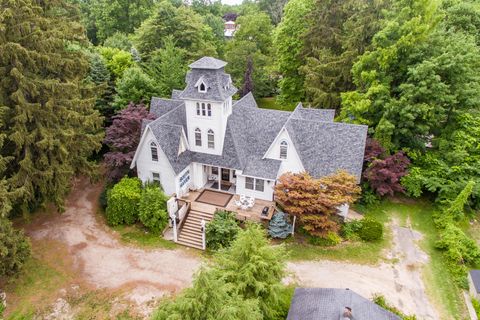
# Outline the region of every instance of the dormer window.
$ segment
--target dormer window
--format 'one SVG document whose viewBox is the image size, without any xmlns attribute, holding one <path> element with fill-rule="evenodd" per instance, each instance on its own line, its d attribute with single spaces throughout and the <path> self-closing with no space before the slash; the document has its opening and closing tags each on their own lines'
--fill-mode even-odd
<svg viewBox="0 0 480 320">
<path fill-rule="evenodd" d="M 202 82 L 199 87 L 199 92 L 206 92 L 206 87 L 204 83 Z"/>
<path fill-rule="evenodd" d="M 158 162 L 158 148 L 155 142 L 152 141 L 150 145 L 151 151 L 151 157 L 152 161 Z"/>
<path fill-rule="evenodd" d="M 288 148 L 288 144 L 284 139 L 280 144 L 280 159 L 287 159 Z"/>
</svg>

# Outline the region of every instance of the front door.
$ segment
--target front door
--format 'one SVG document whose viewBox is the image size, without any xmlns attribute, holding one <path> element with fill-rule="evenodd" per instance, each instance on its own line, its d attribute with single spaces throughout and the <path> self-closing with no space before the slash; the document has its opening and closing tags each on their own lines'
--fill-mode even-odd
<svg viewBox="0 0 480 320">
<path fill-rule="evenodd" d="M 221 171 L 221 179 L 222 181 L 226 181 L 229 182 L 230 180 L 230 169 L 228 169 L 222 168 Z"/>
</svg>

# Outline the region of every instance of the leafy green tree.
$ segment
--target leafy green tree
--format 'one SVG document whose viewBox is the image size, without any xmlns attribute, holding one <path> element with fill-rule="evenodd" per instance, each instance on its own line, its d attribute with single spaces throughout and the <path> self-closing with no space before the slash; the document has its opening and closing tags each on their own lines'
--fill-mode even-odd
<svg viewBox="0 0 480 320">
<path fill-rule="evenodd" d="M 466 185 L 465 187 L 458 195 L 449 205 L 449 207 L 445 210 L 445 214 L 446 214 L 452 217 L 457 220 L 458 220 L 464 216 L 464 213 L 465 207 L 468 203 L 468 200 L 471 195 L 472 194 L 475 183 L 473 181 L 469 181 Z"/>
<path fill-rule="evenodd" d="M 216 273 L 208 269 L 201 269 L 195 277 L 192 288 L 185 289 L 183 293 L 174 300 L 168 300 L 162 303 L 159 308 L 154 314 L 152 320 L 208 320 L 212 319 L 241 320 L 245 319 L 252 320 L 259 320 L 263 319 L 262 315 L 259 309 L 258 302 L 255 298 L 251 299 L 245 299 L 235 292 L 235 287 L 225 281 L 222 277 L 218 277 Z"/>
<path fill-rule="evenodd" d="M 144 103 L 148 103 L 152 96 L 156 96 L 158 93 L 158 89 L 156 86 L 154 81 L 138 66 L 133 66 L 125 71 L 122 78 L 116 82 L 116 86 L 117 94 L 114 100 L 114 106 L 118 109 L 124 108 L 131 102 L 136 104 L 144 102 Z"/>
<path fill-rule="evenodd" d="M 127 52 L 131 50 L 132 46 L 132 44 L 129 38 L 125 33 L 120 32 L 116 32 L 110 36 L 103 41 L 103 46 L 105 47 L 116 48 Z"/>
<path fill-rule="evenodd" d="M 164 0 L 157 5 L 152 16 L 145 21 L 136 31 L 133 39 L 135 46 L 140 52 L 141 56 L 148 58 L 155 50 L 163 47 L 165 38 L 170 35 L 177 41 L 176 46 L 186 50 L 187 58 L 194 59 L 203 56 L 211 56 L 216 54 L 213 42 L 213 34 L 211 29 L 208 25 L 204 24 L 202 17 L 196 13 L 189 7 L 183 5 L 176 7 L 169 2 Z"/>
<path fill-rule="evenodd" d="M 108 224 L 114 226 L 124 224 L 132 224 L 137 221 L 139 204 L 141 198 L 142 188 L 141 190 L 142 182 L 137 178 L 132 178 L 124 177 L 110 190 L 108 191 L 107 198 L 107 207 L 105 213 Z"/>
<path fill-rule="evenodd" d="M 85 42 L 83 30 L 79 24 L 76 8 L 60 0 L 50 0 L 44 1 L 24 0 L 14 1 L 2 0 L 0 15 L 0 106 L 4 111 L 0 131 L 5 137 L 4 144 L 0 151 L 2 156 L 10 161 L 1 178 L 7 179 L 10 192 L 22 191 L 14 203 L 14 207 L 26 211 L 46 202 L 52 202 L 61 208 L 65 196 L 68 192 L 72 177 L 77 174 L 92 174 L 97 165 L 89 160 L 89 156 L 100 148 L 102 137 L 101 129 L 102 119 L 94 107 L 97 91 L 86 79 L 89 69 L 89 62 L 81 47 Z"/>
<path fill-rule="evenodd" d="M 6 217 L 0 217 L 0 276 L 10 276 L 20 271 L 27 258 L 30 256 L 31 252 L 30 244 L 27 238 L 22 231 L 14 229 L 11 222 Z"/>
<path fill-rule="evenodd" d="M 458 32 L 464 32 L 474 37 L 475 37 L 477 45 L 480 45 L 480 3 L 475 0 L 450 0 L 441 2 L 445 12 L 445 21 L 448 29 Z"/>
<path fill-rule="evenodd" d="M 305 64 L 305 58 L 302 54 L 304 50 L 304 38 L 309 26 L 310 20 L 304 18 L 312 11 L 314 4 L 314 0 L 291 0 L 286 4 L 283 17 L 280 23 L 275 29 L 273 40 L 276 53 L 276 68 L 281 75 L 281 79 L 279 83 L 280 94 L 277 99 L 282 103 L 295 103 L 303 100 L 305 94 L 304 89 L 304 76 L 299 72 L 299 68 Z"/>
<path fill-rule="evenodd" d="M 381 17 L 381 10 L 386 1 L 356 0 L 334 0 L 330 1 L 316 0 L 314 9 L 308 17 L 309 27 L 303 39 L 305 41 L 303 54 L 306 58 L 306 63 L 301 69 L 305 79 L 304 85 L 308 100 L 315 106 L 322 108 L 330 108 L 339 109 L 341 92 L 355 89 L 352 78 L 351 69 L 358 56 L 368 49 L 372 38 L 379 28 L 379 21 Z"/>
<path fill-rule="evenodd" d="M 173 89 L 181 89 L 184 87 L 184 83 L 187 70 L 186 55 L 185 50 L 175 46 L 175 43 L 172 37 L 168 36 L 165 40 L 164 48 L 157 50 L 153 52 L 148 62 L 144 64 L 144 69 L 154 81 L 158 91 L 162 97 L 170 97 Z"/>
<path fill-rule="evenodd" d="M 124 72 L 129 68 L 134 65 L 134 61 L 131 53 L 121 50 L 121 49 L 105 47 L 101 47 L 99 50 L 100 53 L 105 60 L 106 65 L 110 72 L 111 72 L 115 79 L 122 77 Z"/>
<path fill-rule="evenodd" d="M 287 0 L 258 0 L 258 5 L 260 9 L 268 14 L 270 18 L 274 25 L 276 25 L 280 23 L 284 9 L 284 6 L 289 3 L 288 2 Z"/>
<path fill-rule="evenodd" d="M 149 185 L 144 188 L 142 192 L 141 197 L 139 204 L 138 213 L 140 222 L 151 231 L 155 233 L 160 234 L 164 230 L 166 226 L 168 221 L 167 204 L 168 197 L 166 196 L 158 185 Z"/>
<path fill-rule="evenodd" d="M 225 70 L 232 75 L 233 81 L 238 88 L 244 87 L 244 76 L 247 70 L 250 58 L 252 60 L 253 72 L 252 77 L 254 90 L 253 94 L 258 97 L 270 96 L 274 93 L 276 86 L 276 79 L 273 73 L 273 61 L 271 57 L 272 49 L 272 32 L 273 28 L 269 18 L 265 13 L 257 11 L 240 17 L 236 21 L 242 26 L 236 33 L 234 39 L 227 43 L 225 57 L 228 64 Z"/>
<path fill-rule="evenodd" d="M 229 248 L 217 256 L 215 268 L 218 276 L 224 279 L 227 283 L 232 284 L 238 294 L 246 300 L 257 299 L 264 319 L 272 319 L 278 316 L 281 294 L 283 288 L 282 281 L 285 274 L 285 259 L 286 253 L 284 247 L 280 246 L 272 247 L 268 242 L 265 231 L 258 224 L 253 224 L 248 226 L 246 230 L 240 231 L 236 239 Z"/>
<path fill-rule="evenodd" d="M 146 18 L 150 16 L 151 11 L 154 6 L 155 2 L 154 0 L 90 0 L 89 5 L 88 20 L 91 21 L 91 26 L 94 27 L 95 40 L 102 42 L 109 37 L 113 35 L 117 32 L 121 32 L 127 34 L 132 33 Z"/>
<path fill-rule="evenodd" d="M 213 219 L 207 224 L 206 229 L 206 244 L 208 248 L 212 250 L 216 250 L 230 246 L 231 242 L 235 239 L 240 229 L 237 223 L 234 213 L 227 211 L 216 211 Z"/>
</svg>

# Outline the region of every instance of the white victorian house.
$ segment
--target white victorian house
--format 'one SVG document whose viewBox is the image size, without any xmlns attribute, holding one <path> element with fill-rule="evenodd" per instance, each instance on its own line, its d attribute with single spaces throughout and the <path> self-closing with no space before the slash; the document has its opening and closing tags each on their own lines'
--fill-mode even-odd
<svg viewBox="0 0 480 320">
<path fill-rule="evenodd" d="M 258 108 L 251 93 L 236 101 L 231 98 L 237 91 L 230 77 L 224 70 L 226 62 L 210 57 L 204 57 L 189 65 L 191 69 L 186 76 L 186 88 L 182 91 L 173 91 L 171 100 L 152 97 L 150 111 L 158 118 L 143 122 L 142 136 L 131 165 L 137 168 L 138 176 L 142 181 L 159 181 L 167 194 L 181 196 L 192 190 L 207 188 L 215 189 L 265 200 L 272 200 L 276 181 L 283 173 L 307 171 L 314 177 L 329 175 L 340 169 L 346 170 L 360 179 L 367 131 L 367 126 L 333 122 L 334 110 L 305 108 L 300 104 L 291 112 Z"/>
</svg>

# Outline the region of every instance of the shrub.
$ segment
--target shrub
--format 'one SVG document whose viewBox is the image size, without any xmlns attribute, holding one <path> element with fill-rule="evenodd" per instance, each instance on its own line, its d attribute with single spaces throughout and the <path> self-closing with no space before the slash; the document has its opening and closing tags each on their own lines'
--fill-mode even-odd
<svg viewBox="0 0 480 320">
<path fill-rule="evenodd" d="M 142 192 L 141 197 L 139 204 L 138 216 L 143 225 L 151 231 L 156 233 L 160 233 L 165 227 L 167 223 L 168 219 L 167 206 L 166 201 L 167 203 L 168 198 L 158 186 L 152 185 L 147 185 Z"/>
<path fill-rule="evenodd" d="M 30 244 L 23 231 L 13 228 L 12 223 L 6 218 L 0 218 L 0 276 L 10 276 L 20 271 L 25 261 L 31 255 Z"/>
<path fill-rule="evenodd" d="M 415 315 L 407 315 L 400 311 L 400 310 L 393 306 L 388 303 L 383 295 L 375 294 L 372 299 L 373 302 L 383 308 L 399 316 L 401 319 L 406 320 L 415 320 L 417 319 Z"/>
<path fill-rule="evenodd" d="M 217 250 L 221 248 L 229 247 L 231 243 L 236 237 L 240 229 L 235 218 L 235 214 L 231 212 L 227 211 L 217 211 L 214 216 L 213 220 L 207 224 L 206 229 L 206 244 L 208 248 L 213 250 Z"/>
<path fill-rule="evenodd" d="M 350 240 L 358 240 L 359 236 L 359 232 L 362 226 L 362 221 L 360 220 L 355 220 L 344 223 L 341 230 L 341 234 L 343 238 Z"/>
<path fill-rule="evenodd" d="M 480 250 L 475 241 L 470 238 L 459 228 L 452 223 L 448 223 L 443 230 L 440 231 L 440 239 L 436 242 L 435 246 L 444 252 L 444 256 L 447 261 L 447 267 L 457 283 L 463 288 L 468 288 L 468 283 L 466 278 L 467 272 L 467 266 L 473 266 L 480 263 Z"/>
<path fill-rule="evenodd" d="M 480 303 L 475 297 L 471 297 L 471 299 L 472 305 L 478 318 L 480 319 Z"/>
<path fill-rule="evenodd" d="M 137 221 L 138 213 L 138 206 L 141 196 L 141 181 L 137 178 L 132 178 L 124 177 L 108 192 L 107 199 L 106 218 L 108 223 L 113 226 L 123 224 L 132 224 Z"/>
<path fill-rule="evenodd" d="M 103 211 L 105 211 L 108 203 L 108 198 L 107 200 L 108 191 L 111 189 L 107 186 L 104 186 L 104 187 L 101 193 L 100 192 L 99 200 L 99 204 Z"/>
<path fill-rule="evenodd" d="M 341 237 L 337 234 L 333 232 L 329 232 L 325 237 L 318 237 L 310 236 L 308 240 L 310 244 L 321 246 L 334 246 L 338 244 L 342 241 Z"/>
<path fill-rule="evenodd" d="M 383 236 L 383 227 L 382 223 L 379 222 L 372 218 L 366 217 L 361 222 L 361 227 L 358 232 L 359 237 L 363 240 L 366 241 L 375 241 L 381 239 Z"/>
</svg>

